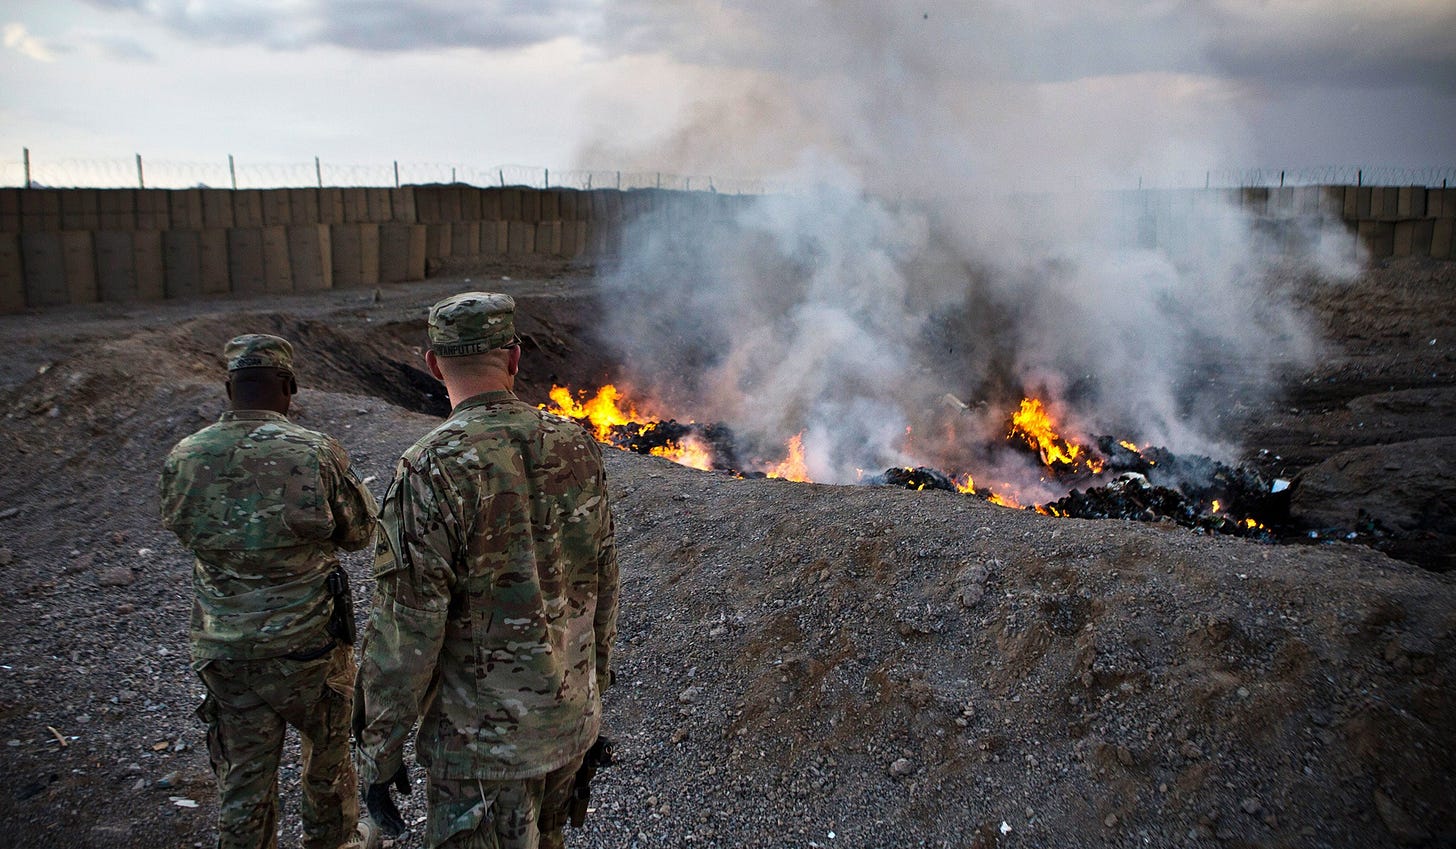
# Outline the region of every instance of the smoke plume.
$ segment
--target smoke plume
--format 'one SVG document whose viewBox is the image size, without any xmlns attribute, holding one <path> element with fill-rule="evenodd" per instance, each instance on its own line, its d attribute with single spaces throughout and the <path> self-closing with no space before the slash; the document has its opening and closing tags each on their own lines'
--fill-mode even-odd
<svg viewBox="0 0 1456 849">
<path fill-rule="evenodd" d="M 1225 458 L 1236 454 L 1217 416 L 1271 389 L 1273 369 L 1310 357 L 1316 345 L 1298 313 L 1264 279 L 1268 263 L 1256 225 L 1223 195 L 1136 191 L 1140 181 L 1159 187 L 1241 155 L 1228 93 L 1198 74 L 1199 34 L 1183 24 L 1164 32 L 1157 14 L 1127 15 L 1128 25 L 1182 55 L 1180 72 L 1132 67 L 1116 76 L 1076 76 L 1074 43 L 1063 58 L 1044 41 L 1048 31 L 1076 40 L 1065 21 L 1030 21 L 1021 13 L 936 1 L 910 13 L 897 4 L 689 4 L 631 20 L 624 34 L 661 39 L 680 60 L 725 66 L 677 133 L 643 149 L 615 153 L 686 170 L 771 172 L 783 189 L 725 210 L 717 219 L 683 218 L 662 209 L 635 222 L 608 277 L 609 329 L 631 382 L 681 416 L 726 423 L 768 460 L 780 459 L 787 439 L 802 433 L 811 478 L 845 483 L 894 465 L 925 464 L 1035 487 L 1033 464 L 1003 448 L 1007 419 L 1024 394 L 1044 398 L 1069 435 L 1107 434 Z"/>
</svg>

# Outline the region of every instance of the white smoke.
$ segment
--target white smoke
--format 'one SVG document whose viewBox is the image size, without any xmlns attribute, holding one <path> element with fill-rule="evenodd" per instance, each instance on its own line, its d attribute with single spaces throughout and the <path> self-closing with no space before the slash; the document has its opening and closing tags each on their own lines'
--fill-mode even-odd
<svg viewBox="0 0 1456 849">
<path fill-rule="evenodd" d="M 679 134 L 627 154 L 680 169 L 772 167 L 787 190 L 732 206 L 736 214 L 710 221 L 660 209 L 629 229 L 620 263 L 607 273 L 609 324 L 630 380 L 685 416 L 726 423 L 768 460 L 781 460 L 784 442 L 802 432 L 813 479 L 843 483 L 892 465 L 922 465 L 1024 481 L 1037 479 L 1026 460 L 1003 450 L 1007 416 L 1024 392 L 1045 397 L 1070 435 L 1112 434 L 1173 449 L 1233 456 L 1220 414 L 1271 389 L 1272 369 L 1308 358 L 1316 347 L 1299 314 L 1262 278 L 1266 263 L 1256 225 L 1225 195 L 1135 191 L 1139 177 L 1160 184 L 1240 156 L 1230 93 L 1196 72 L 1143 71 L 1081 78 L 1068 69 L 1020 67 L 1021 57 L 1061 62 L 1024 16 L 936 1 L 913 13 L 865 1 L 832 6 L 690 4 L 664 14 L 678 26 L 654 29 L 684 58 L 730 66 L 733 73 L 688 75 L 733 85 L 704 91 Z M 1196 67 L 1196 31 L 1160 32 L 1152 14 L 1127 18 L 1150 38 L 1175 38 Z"/>
</svg>

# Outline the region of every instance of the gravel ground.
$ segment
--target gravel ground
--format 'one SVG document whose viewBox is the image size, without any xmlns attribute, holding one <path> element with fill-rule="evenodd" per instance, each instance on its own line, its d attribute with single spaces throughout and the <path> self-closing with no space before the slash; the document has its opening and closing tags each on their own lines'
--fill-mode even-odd
<svg viewBox="0 0 1456 849">
<path fill-rule="evenodd" d="M 624 580 L 618 684 L 607 696 L 608 732 L 619 740 L 619 762 L 599 775 L 594 812 L 572 847 L 1098 847 L 1167 846 L 1375 847 L 1456 845 L 1456 654 L 1456 582 L 1450 577 L 1353 544 L 1273 545 L 1204 535 L 1165 524 L 1053 519 L 953 494 L 739 479 L 616 451 L 607 454 Z M 3 744 L 0 847 L 210 846 L 216 800 L 195 709 L 202 692 L 186 661 L 190 558 L 156 522 L 155 473 L 167 448 L 222 409 L 219 349 L 237 331 L 277 332 L 296 340 L 304 363 L 295 420 L 339 436 L 374 492 L 382 495 L 398 453 L 433 424 L 434 387 L 411 372 L 425 307 L 443 293 L 483 285 L 478 275 L 370 292 L 332 292 L 265 303 L 240 301 L 74 309 L 1 320 L 0 523 L 0 740 Z M 1244 413 L 1251 455 L 1261 447 L 1297 472 L 1372 442 L 1344 415 L 1371 392 L 1451 388 L 1450 346 L 1425 342 L 1452 321 L 1453 274 L 1445 265 L 1376 268 L 1345 289 L 1311 288 L 1308 300 L 1340 348 L 1312 374 L 1296 377 L 1282 406 Z M 522 396 L 539 401 L 552 380 L 586 386 L 606 374 L 588 334 L 591 280 L 568 269 L 489 269 L 491 286 L 518 294 L 531 343 Z M 1452 434 L 1419 407 L 1393 416 L 1387 443 Z M 297 845 L 298 768 L 286 767 L 283 845 Z M 372 592 L 362 557 L 347 557 L 361 611 Z M 423 819 L 422 791 L 404 802 L 406 818 Z M 419 847 L 419 827 L 394 846 Z"/>
</svg>

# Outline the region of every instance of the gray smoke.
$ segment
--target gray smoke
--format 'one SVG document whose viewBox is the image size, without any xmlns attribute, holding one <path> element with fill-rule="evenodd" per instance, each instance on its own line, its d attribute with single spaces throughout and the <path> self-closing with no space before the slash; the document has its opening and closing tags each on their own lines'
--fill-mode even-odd
<svg viewBox="0 0 1456 849">
<path fill-rule="evenodd" d="M 1228 458 L 1236 454 L 1219 416 L 1270 391 L 1273 367 L 1299 364 L 1317 348 L 1300 315 L 1265 279 L 1269 261 L 1255 223 L 1215 194 L 1193 203 L 1187 194 L 1100 190 L 1135 186 L 1139 174 L 1162 180 L 1240 155 L 1240 139 L 1214 128 L 1238 125 L 1212 98 L 1195 96 L 1198 80 L 1164 72 L 1041 81 L 1017 57 L 1050 58 L 1037 30 L 1016 19 L 934 2 L 914 14 L 867 2 L 824 7 L 691 5 L 701 26 L 669 30 L 683 54 L 733 67 L 738 86 L 705 91 L 682 132 L 636 154 L 690 170 L 725 162 L 774 168 L 785 189 L 752 202 L 730 218 L 702 223 L 663 210 L 637 221 L 612 272 L 609 323 L 631 382 L 683 418 L 726 422 L 768 462 L 780 459 L 787 439 L 802 433 L 813 479 L 845 483 L 894 465 L 928 464 L 1042 497 L 1034 464 L 1005 448 L 1006 422 L 1023 393 L 1045 398 L 1068 436 L 1105 434 Z M 1181 26 L 1162 38 L 1180 37 L 1181 65 L 1198 65 L 1196 34 Z M 1161 20 L 1146 15 L 1136 23 L 1153 36 Z"/>
</svg>

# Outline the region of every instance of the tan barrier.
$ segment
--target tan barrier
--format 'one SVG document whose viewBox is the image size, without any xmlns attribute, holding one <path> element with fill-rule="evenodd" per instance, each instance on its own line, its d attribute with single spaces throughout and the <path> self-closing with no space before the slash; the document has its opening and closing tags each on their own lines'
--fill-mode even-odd
<svg viewBox="0 0 1456 849">
<path fill-rule="evenodd" d="M 26 305 L 25 279 L 21 257 L 20 234 L 15 232 L 0 232 L 0 314 L 5 314 L 23 311 Z"/>
<path fill-rule="evenodd" d="M 419 280 L 425 277 L 426 241 L 426 226 L 410 224 L 388 224 L 380 226 L 379 249 L 379 275 L 381 283 L 394 283 Z"/>
<path fill-rule="evenodd" d="M 235 226 L 235 219 L 232 192 L 225 190 L 205 189 L 201 190 L 203 209 L 203 227 L 210 229 L 226 229 Z"/>
<path fill-rule="evenodd" d="M 314 291 L 333 288 L 332 266 L 332 246 L 329 227 L 319 224 L 299 224 L 287 228 L 287 247 L 294 291 Z"/>
<path fill-rule="evenodd" d="M 145 230 L 101 230 L 93 233 L 96 259 L 96 273 L 100 300 L 107 302 L 131 301 L 151 297 L 160 297 L 164 291 L 161 251 L 161 231 Z"/>
<path fill-rule="evenodd" d="M 265 190 L 260 192 L 260 204 L 262 225 L 266 227 L 271 226 L 286 226 L 292 222 L 291 197 L 288 190 Z"/>
<path fill-rule="evenodd" d="M 331 251 L 334 288 L 341 288 L 377 285 L 380 281 L 380 224 L 347 224 L 331 225 L 330 230 L 332 246 Z"/>
<path fill-rule="evenodd" d="M 262 243 L 264 266 L 264 287 L 266 292 L 274 294 L 292 292 L 294 288 L 293 277 L 289 254 L 289 241 L 286 227 L 281 224 L 262 228 Z"/>
<path fill-rule="evenodd" d="M 201 255 L 200 234 L 199 230 L 171 230 L 162 233 L 162 243 L 164 286 L 164 296 L 170 299 L 195 297 L 203 293 L 201 267 Z"/>
<path fill-rule="evenodd" d="M 257 227 L 234 228 L 227 231 L 227 251 L 230 288 L 233 293 L 254 295 L 266 292 L 266 274 L 264 266 L 262 229 Z"/>
<path fill-rule="evenodd" d="M 0 313 L 86 302 L 303 291 L 421 279 L 428 264 L 442 259 L 500 255 L 577 257 L 611 255 L 619 249 L 624 222 L 652 215 L 666 224 L 666 235 L 688 232 L 678 222 L 699 221 L 729 224 L 753 198 L 651 189 L 621 191 L 429 185 L 394 188 L 303 188 L 268 190 L 0 189 Z M 1341 218 L 1350 231 L 1346 256 L 1455 258 L 1456 190 L 1418 187 L 1316 186 L 1303 187 L 1107 192 L 1100 199 L 1116 211 L 1113 224 L 1126 246 L 1150 248 L 1191 244 L 1200 237 L 1183 222 L 1188 211 L 1207 212 L 1231 205 L 1256 218 L 1256 229 L 1271 245 L 1307 250 L 1309 237 L 1302 222 Z M 1019 195 L 1009 200 L 1014 209 L 1031 215 L 1049 201 L 1045 196 Z"/>
<path fill-rule="evenodd" d="M 241 190 L 233 193 L 233 220 L 232 227 L 241 228 L 256 228 L 263 226 L 262 197 L 262 192 L 258 190 Z"/>
<path fill-rule="evenodd" d="M 450 246 L 450 255 L 457 257 L 473 257 L 481 254 L 480 246 L 481 222 L 477 221 L 463 221 L 448 225 L 451 229 Z"/>
<path fill-rule="evenodd" d="M 7 233 L 14 234 L 21 232 L 20 189 L 8 188 L 0 188 L 0 233 Z"/>
<path fill-rule="evenodd" d="M 95 190 L 75 190 L 61 193 L 61 212 L 60 219 L 61 229 L 70 230 L 96 230 L 100 227 L 99 204 L 99 192 Z"/>
</svg>

